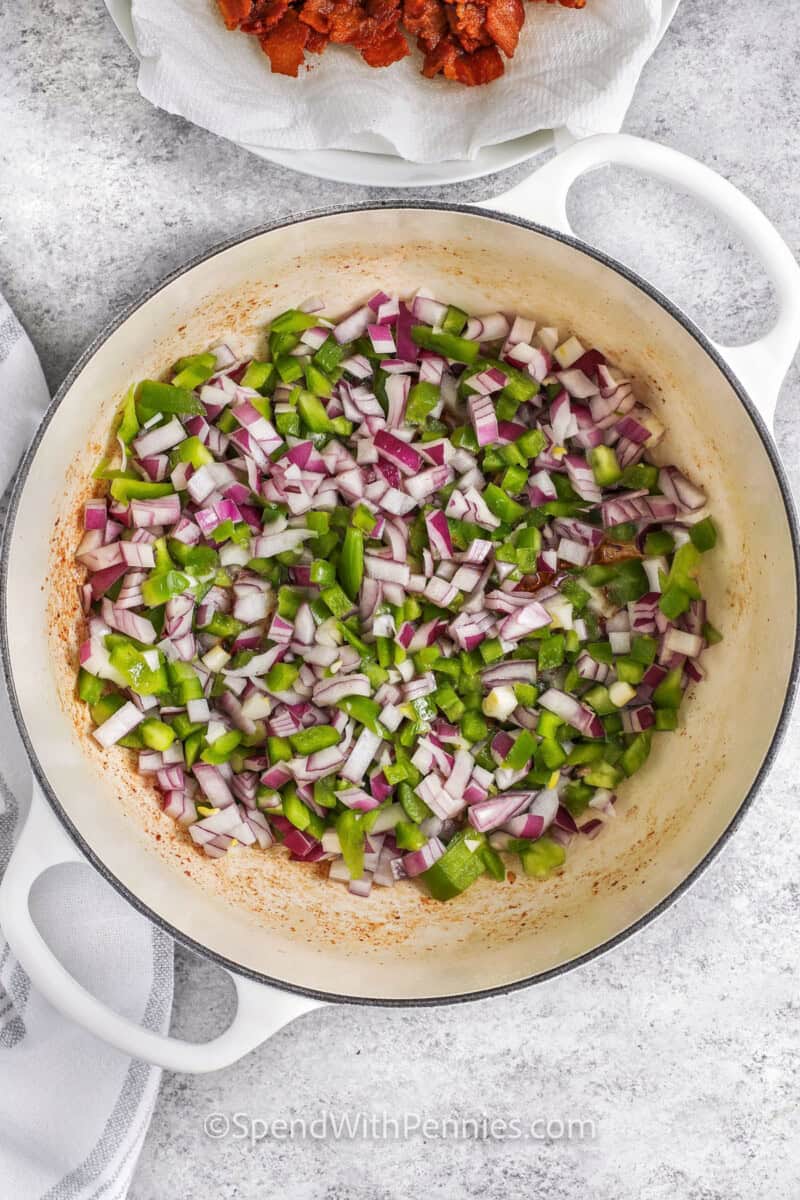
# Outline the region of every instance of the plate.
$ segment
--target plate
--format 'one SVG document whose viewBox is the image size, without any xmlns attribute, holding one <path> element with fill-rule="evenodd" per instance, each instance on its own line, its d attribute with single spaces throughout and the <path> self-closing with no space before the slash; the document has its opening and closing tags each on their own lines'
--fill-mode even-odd
<svg viewBox="0 0 800 1200">
<path fill-rule="evenodd" d="M 437 163 L 414 163 L 396 155 L 339 149 L 323 150 L 306 150 L 256 147 L 243 143 L 238 144 L 259 157 L 298 172 L 336 182 L 355 185 L 399 189 L 446 185 L 483 177 L 514 166 L 554 146 L 555 131 L 548 129 L 538 131 L 481 149 L 475 158 L 467 160 L 448 160 Z M 132 0 L 105 0 L 106 6 L 117 28 L 133 53 L 138 56 L 131 14 Z M 662 35 L 675 9 L 678 0 L 663 0 Z"/>
<path fill-rule="evenodd" d="M 298 172 L 336 182 L 364 186 L 394 188 L 415 188 L 450 184 L 482 177 L 513 166 L 553 146 L 553 130 L 543 130 L 526 135 L 492 146 L 484 147 L 475 158 L 468 160 L 451 160 L 438 163 L 415 163 L 394 155 L 346 150 L 306 150 L 254 147 L 241 142 L 242 147 L 259 157 Z M 119 32 L 133 53 L 138 57 L 131 14 L 132 0 L 105 0 L 107 9 Z"/>
</svg>

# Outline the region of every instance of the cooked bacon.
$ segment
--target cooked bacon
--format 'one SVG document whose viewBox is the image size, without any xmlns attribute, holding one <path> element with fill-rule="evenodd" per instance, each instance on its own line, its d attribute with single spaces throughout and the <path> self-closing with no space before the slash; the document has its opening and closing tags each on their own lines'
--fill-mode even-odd
<svg viewBox="0 0 800 1200">
<path fill-rule="evenodd" d="M 486 31 L 491 39 L 509 59 L 513 56 L 518 43 L 520 30 L 524 22 L 524 12 L 521 0 L 488 0 L 486 12 Z"/>
<path fill-rule="evenodd" d="M 407 42 L 398 29 L 391 33 L 387 33 L 381 38 L 375 38 L 370 45 L 361 48 L 361 54 L 365 61 L 372 67 L 381 67 L 388 66 L 411 53 Z"/>
<path fill-rule="evenodd" d="M 314 30 L 327 35 L 330 29 L 330 15 L 334 7 L 334 0 L 306 0 L 300 11 L 300 19 Z"/>
<path fill-rule="evenodd" d="M 218 0 L 220 10 L 227 28 L 234 31 L 249 17 L 252 6 L 252 0 Z"/>
<path fill-rule="evenodd" d="M 440 0 L 404 0 L 402 18 L 403 24 L 410 34 L 417 37 L 419 48 L 427 52 L 432 51 L 441 40 L 448 28 L 447 16 Z"/>
<path fill-rule="evenodd" d="M 328 38 L 327 34 L 319 31 L 309 26 L 309 33 L 305 51 L 316 54 L 321 54 L 328 44 Z"/>
<path fill-rule="evenodd" d="M 242 31 L 260 36 L 266 34 L 279 23 L 288 10 L 290 0 L 266 0 L 266 2 L 257 4 L 247 22 L 241 26 Z"/>
<path fill-rule="evenodd" d="M 465 54 L 456 59 L 455 68 L 455 77 L 458 81 L 467 86 L 478 86 L 489 83 L 498 78 L 504 73 L 503 61 L 495 46 L 478 49 L 474 54 Z"/>
<path fill-rule="evenodd" d="M 302 23 L 294 9 L 288 9 L 275 27 L 259 39 L 263 49 L 270 59 L 273 72 L 285 75 L 296 77 L 300 66 L 304 60 L 304 51 L 308 40 L 309 32 L 308 26 Z"/>
<path fill-rule="evenodd" d="M 488 83 L 504 74 L 504 61 L 499 51 L 510 59 L 515 53 L 524 19 L 523 0 L 216 0 L 227 28 L 257 36 L 275 72 L 296 77 L 307 52 L 321 54 L 329 42 L 351 45 L 371 67 L 386 67 L 411 53 L 401 27 L 416 40 L 418 48 L 425 53 L 422 74 L 431 79 L 439 74 L 470 87 Z M 546 0 L 571 9 L 583 9 L 587 0 Z"/>
<path fill-rule="evenodd" d="M 447 17 L 451 30 L 466 53 L 470 54 L 482 46 L 492 44 L 486 28 L 486 7 L 471 0 L 456 0 L 456 2 L 447 4 Z"/>
<path fill-rule="evenodd" d="M 345 44 L 351 43 L 358 38 L 363 14 L 360 5 L 353 0 L 336 0 L 331 15 L 330 40 L 335 43 Z"/>
<path fill-rule="evenodd" d="M 422 73 L 428 78 L 433 78 L 440 73 L 444 74 L 446 78 L 456 80 L 455 63 L 459 55 L 458 48 L 450 36 L 444 36 L 438 43 L 425 57 Z"/>
</svg>

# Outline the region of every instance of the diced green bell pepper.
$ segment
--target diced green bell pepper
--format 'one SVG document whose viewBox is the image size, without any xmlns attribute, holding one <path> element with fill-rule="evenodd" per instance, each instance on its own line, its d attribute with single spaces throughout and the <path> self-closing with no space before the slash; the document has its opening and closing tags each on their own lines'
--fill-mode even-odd
<svg viewBox="0 0 800 1200">
<path fill-rule="evenodd" d="M 420 877 L 425 883 L 433 898 L 444 901 L 455 897 L 467 889 L 487 868 L 482 852 L 486 844 L 486 836 L 470 827 L 459 831 L 450 841 L 444 854 L 426 871 Z"/>
<path fill-rule="evenodd" d="M 237 730 L 230 730 L 219 737 L 202 751 L 200 756 L 205 763 L 217 765 L 227 762 L 242 741 L 242 733 Z"/>
<path fill-rule="evenodd" d="M 410 821 L 419 823 L 432 815 L 431 810 L 416 793 L 411 782 L 402 782 L 397 785 L 397 797 L 403 809 Z"/>
<path fill-rule="evenodd" d="M 205 734 L 203 728 L 190 734 L 184 741 L 184 757 L 187 768 L 190 768 L 197 760 L 199 756 L 205 740 Z"/>
<path fill-rule="evenodd" d="M 538 642 L 538 665 L 541 672 L 555 669 L 563 664 L 565 653 L 565 639 L 563 634 L 551 634 Z"/>
<path fill-rule="evenodd" d="M 346 696 L 336 702 L 336 707 L 340 708 L 349 716 L 366 727 L 372 732 L 384 736 L 386 732 L 380 723 L 379 718 L 381 710 L 381 705 L 371 698 L 358 695 Z"/>
<path fill-rule="evenodd" d="M 541 880 L 548 878 L 564 864 L 566 857 L 565 848 L 551 838 L 544 836 L 533 842 L 520 852 L 520 857 L 525 874 Z"/>
<path fill-rule="evenodd" d="M 690 608 L 691 600 L 691 595 L 677 584 L 667 586 L 659 600 L 660 611 L 670 620 L 675 620 Z"/>
<path fill-rule="evenodd" d="M 342 617 L 352 610 L 353 603 L 343 589 L 338 584 L 321 590 L 321 597 L 333 616 Z"/>
<path fill-rule="evenodd" d="M 599 445 L 589 451 L 588 456 L 589 463 L 592 469 L 595 481 L 600 487 L 611 487 L 620 480 L 622 473 L 615 451 L 611 446 Z"/>
<path fill-rule="evenodd" d="M 453 334 L 444 332 L 436 333 L 428 326 L 421 325 L 412 327 L 411 334 L 413 341 L 424 349 L 436 352 L 444 357 L 471 365 L 478 361 L 480 347 L 478 343 Z"/>
<path fill-rule="evenodd" d="M 190 589 L 193 582 L 188 575 L 174 569 L 152 572 L 143 582 L 141 586 L 143 600 L 147 607 L 154 608 L 166 603 L 169 599 Z"/>
<path fill-rule="evenodd" d="M 313 315 L 298 309 L 289 309 L 273 319 L 270 324 L 270 332 L 276 334 L 299 334 L 317 325 L 317 318 Z"/>
<path fill-rule="evenodd" d="M 145 500 L 158 499 L 174 493 L 174 489 L 171 483 L 167 481 L 158 483 L 147 480 L 123 478 L 116 478 L 111 482 L 110 491 L 112 498 L 120 503 L 127 503 L 132 499 Z"/>
<path fill-rule="evenodd" d="M 644 463 L 639 463 L 627 467 L 623 470 L 620 481 L 623 488 L 633 490 L 646 489 L 651 492 L 657 485 L 659 470 L 656 466 Z"/>
<path fill-rule="evenodd" d="M 138 417 L 145 423 L 157 414 L 202 414 L 204 410 L 200 400 L 188 389 L 146 379 L 138 385 L 136 396 Z"/>
<path fill-rule="evenodd" d="M 299 414 L 310 433 L 324 433 L 332 431 L 332 422 L 318 396 L 309 391 L 302 390 L 300 394 L 297 405 Z"/>
<path fill-rule="evenodd" d="M 595 790 L 583 782 L 573 781 L 565 787 L 561 800 L 573 816 L 578 816 L 586 810 Z"/>
<path fill-rule="evenodd" d="M 626 776 L 631 776 L 642 766 L 649 756 L 652 740 L 651 731 L 649 730 L 635 736 L 620 758 L 619 763 Z"/>
<path fill-rule="evenodd" d="M 249 363 L 244 375 L 241 380 L 241 386 L 261 392 L 267 389 L 273 378 L 275 369 L 272 363 L 254 360 Z"/>
<path fill-rule="evenodd" d="M 486 870 L 489 876 L 497 882 L 503 882 L 506 878 L 506 871 L 504 863 L 499 854 L 495 851 L 491 845 L 487 842 L 481 852 Z"/>
<path fill-rule="evenodd" d="M 656 708 L 676 709 L 680 707 L 683 696 L 682 682 L 683 674 L 683 668 L 679 666 L 669 671 L 653 692 L 653 702 Z"/>
<path fill-rule="evenodd" d="M 284 692 L 290 690 L 298 677 L 300 668 L 294 664 L 280 662 L 274 664 L 265 677 L 265 682 L 268 689 L 273 692 Z"/>
<path fill-rule="evenodd" d="M 308 755 L 335 745 L 341 740 L 341 733 L 330 725 L 320 725 L 299 731 L 294 734 L 289 735 L 289 740 L 295 752 L 301 755 Z"/>
<path fill-rule="evenodd" d="M 363 876 L 364 864 L 364 852 L 365 828 L 359 813 L 348 809 L 341 813 L 336 820 L 335 828 L 341 845 L 343 857 L 351 878 L 358 879 Z"/>
<path fill-rule="evenodd" d="M 487 736 L 489 729 L 488 724 L 482 714 L 477 711 L 467 710 L 461 719 L 460 728 L 463 736 L 468 742 L 473 743 L 481 740 Z"/>
<path fill-rule="evenodd" d="M 214 461 L 214 456 L 198 437 L 192 436 L 179 443 L 175 450 L 177 461 L 189 463 L 196 469 L 206 464 Z"/>
<path fill-rule="evenodd" d="M 655 711 L 654 729 L 657 731 L 672 731 L 678 728 L 678 713 L 677 709 L 660 708 Z"/>
<path fill-rule="evenodd" d="M 710 516 L 690 527 L 689 532 L 692 543 L 702 554 L 714 548 L 717 541 L 717 530 Z"/>
<path fill-rule="evenodd" d="M 267 749 L 269 760 L 272 765 L 282 761 L 288 761 L 292 759 L 293 755 L 292 749 L 287 739 L 270 735 L 267 739 Z"/>
<path fill-rule="evenodd" d="M 101 725 L 107 720 L 125 704 L 127 699 L 118 692 L 112 692 L 103 696 L 97 701 L 91 705 L 90 712 L 92 719 L 96 725 Z"/>
<path fill-rule="evenodd" d="M 418 825 L 408 821 L 401 820 L 395 827 L 394 832 L 398 848 L 407 851 L 416 851 L 422 848 L 428 841 L 427 837 L 423 834 Z"/>
<path fill-rule="evenodd" d="M 312 363 L 308 363 L 305 368 L 305 380 L 307 391 L 317 397 L 321 397 L 326 398 L 330 396 L 333 389 L 333 384 L 326 374 Z"/>
<path fill-rule="evenodd" d="M 181 358 L 174 366 L 173 372 L 172 387 L 183 388 L 191 391 L 195 390 L 208 380 L 216 371 L 216 356 L 212 353 L 208 352 Z"/>
<path fill-rule="evenodd" d="M 148 748 L 158 751 L 163 751 L 169 748 L 175 740 L 176 735 L 171 726 L 156 718 L 152 717 L 144 720 L 138 728 L 144 743 Z"/>
<path fill-rule="evenodd" d="M 510 497 L 498 486 L 490 483 L 484 490 L 483 498 L 490 511 L 502 521 L 511 524 L 516 524 L 525 514 L 525 508 Z"/>
<path fill-rule="evenodd" d="M 459 308 L 451 305 L 447 309 L 445 316 L 442 322 L 442 331 L 449 334 L 460 335 L 468 322 L 468 314 Z"/>
<path fill-rule="evenodd" d="M 329 375 L 335 371 L 347 353 L 347 347 L 340 345 L 331 334 L 315 353 L 312 359 L 313 363 L 324 372 Z"/>
<path fill-rule="evenodd" d="M 203 698 L 203 687 L 199 677 L 191 664 L 180 660 L 167 662 L 166 667 L 170 688 L 175 691 L 177 698 L 181 704 L 186 705 L 189 701 Z"/>
<path fill-rule="evenodd" d="M 80 699 L 91 705 L 94 705 L 102 698 L 107 682 L 91 674 L 81 667 L 78 674 L 78 679 L 77 690 Z"/>
<path fill-rule="evenodd" d="M 640 683 L 645 670 L 644 665 L 636 661 L 632 657 L 622 657 L 617 658 L 615 668 L 619 681 L 635 686 Z"/>
<path fill-rule="evenodd" d="M 362 583 L 364 571 L 364 536 L 359 529 L 351 526 L 346 530 L 338 562 L 337 571 L 339 582 L 347 596 L 352 600 L 356 599 Z"/>
<path fill-rule="evenodd" d="M 634 635 L 631 640 L 631 646 L 630 657 L 635 661 L 645 666 L 651 665 L 655 659 L 658 645 L 656 639 L 646 635 Z"/>
<path fill-rule="evenodd" d="M 540 713 L 536 731 L 540 737 L 547 739 L 555 739 L 558 735 L 559 731 L 564 725 L 563 720 L 555 714 L 543 709 Z"/>
<path fill-rule="evenodd" d="M 423 423 L 439 402 L 440 398 L 439 388 L 431 382 L 424 381 L 413 385 L 410 389 L 407 402 L 405 418 L 407 423 L 419 425 Z"/>
<path fill-rule="evenodd" d="M 162 656 L 156 651 L 159 657 L 159 665 L 155 670 L 151 669 L 143 653 L 133 643 L 122 635 L 107 635 L 106 644 L 109 650 L 109 660 L 112 667 L 122 675 L 131 689 L 142 695 L 156 695 L 168 691 L 168 679 Z"/>
<path fill-rule="evenodd" d="M 674 538 L 668 531 L 662 530 L 655 530 L 646 534 L 644 546 L 646 556 L 653 557 L 668 556 L 674 549 Z"/>
<path fill-rule="evenodd" d="M 140 430 L 140 426 L 136 411 L 136 390 L 134 385 L 128 391 L 122 406 L 120 422 L 117 429 L 117 437 L 125 446 L 129 446 Z"/>
<path fill-rule="evenodd" d="M 539 428 L 529 430 L 518 438 L 514 445 L 517 449 L 523 453 L 527 459 L 532 459 L 538 457 L 542 452 L 546 444 L 546 437 Z"/>
</svg>

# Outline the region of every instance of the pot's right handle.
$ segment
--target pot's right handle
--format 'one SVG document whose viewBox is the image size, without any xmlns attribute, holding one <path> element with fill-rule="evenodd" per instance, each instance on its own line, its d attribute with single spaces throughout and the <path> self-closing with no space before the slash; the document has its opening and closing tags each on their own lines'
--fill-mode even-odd
<svg viewBox="0 0 800 1200">
<path fill-rule="evenodd" d="M 730 222 L 750 250 L 761 259 L 776 293 L 778 317 L 769 333 L 747 345 L 734 347 L 720 345 L 716 347 L 740 379 L 765 421 L 771 426 L 780 387 L 800 342 L 800 267 L 777 230 L 753 202 L 717 172 L 670 147 L 624 134 L 603 134 L 583 139 L 556 157 L 508 193 L 481 206 L 532 219 L 566 233 L 572 233 L 566 210 L 566 199 L 571 186 L 584 173 L 608 164 L 624 165 L 672 183 L 708 204 Z"/>
</svg>

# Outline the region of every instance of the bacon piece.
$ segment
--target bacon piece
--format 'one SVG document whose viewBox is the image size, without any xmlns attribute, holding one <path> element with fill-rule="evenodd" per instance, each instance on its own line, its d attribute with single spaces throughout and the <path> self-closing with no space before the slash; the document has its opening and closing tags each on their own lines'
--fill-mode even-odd
<svg viewBox="0 0 800 1200">
<path fill-rule="evenodd" d="M 610 564 L 631 559 L 640 559 L 644 557 L 633 543 L 620 544 L 604 542 L 597 548 L 592 557 L 592 564 Z"/>
<path fill-rule="evenodd" d="M 241 27 L 243 32 L 260 36 L 268 33 L 279 23 L 289 8 L 290 0 L 268 0 L 257 5 L 246 24 Z"/>
<path fill-rule="evenodd" d="M 483 4 L 474 3 L 473 0 L 456 0 L 456 3 L 447 5 L 447 18 L 453 33 L 457 38 L 463 50 L 468 54 L 473 52 L 483 45 L 491 45 L 491 40 L 486 31 L 486 10 Z"/>
<path fill-rule="evenodd" d="M 435 48 L 447 31 L 448 25 L 447 17 L 440 0 L 404 0 L 402 18 L 403 24 L 410 34 L 417 37 L 417 43 L 420 49 L 429 52 Z"/>
<path fill-rule="evenodd" d="M 261 46 L 270 59 L 272 70 L 276 73 L 296 77 L 300 66 L 304 60 L 304 51 L 308 40 L 309 32 L 308 26 L 302 23 L 294 9 L 289 9 L 283 16 L 275 27 L 268 33 L 259 38 Z"/>
<path fill-rule="evenodd" d="M 495 46 L 480 48 L 476 53 L 463 55 L 456 59 L 455 66 L 455 77 L 458 81 L 467 86 L 478 86 L 489 83 L 503 75 L 504 71 L 503 61 Z"/>
<path fill-rule="evenodd" d="M 330 18 L 330 42 L 344 44 L 351 43 L 358 38 L 363 12 L 359 5 L 350 0 L 336 0 Z"/>
<path fill-rule="evenodd" d="M 300 12 L 300 20 L 317 32 L 327 35 L 331 24 L 330 15 L 334 8 L 334 0 L 306 0 Z"/>
<path fill-rule="evenodd" d="M 524 21 L 524 12 L 521 0 L 488 0 L 486 14 L 486 31 L 492 40 L 508 58 L 513 57 L 519 38 L 519 33 Z"/>
<path fill-rule="evenodd" d="M 400 31 L 395 28 L 394 32 L 384 34 L 381 38 L 376 38 L 367 46 L 361 49 L 362 58 L 372 67 L 386 67 L 410 54 L 410 49 L 406 40 Z"/>
<path fill-rule="evenodd" d="M 309 27 L 309 34 L 305 49 L 308 53 L 321 54 L 327 45 L 329 40 L 327 34 L 319 31 L 313 28 Z"/>
<path fill-rule="evenodd" d="M 252 6 L 252 0 L 218 0 L 218 6 L 226 26 L 230 30 L 236 30 L 249 17 Z"/>
<path fill-rule="evenodd" d="M 423 75 L 428 78 L 432 78 L 441 73 L 447 78 L 452 80 L 456 79 L 455 70 L 455 64 L 459 54 L 458 48 L 449 35 L 443 37 L 431 51 L 426 54 L 422 70 Z"/>
</svg>

